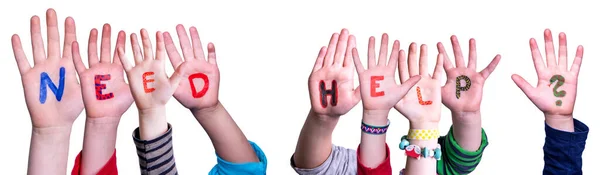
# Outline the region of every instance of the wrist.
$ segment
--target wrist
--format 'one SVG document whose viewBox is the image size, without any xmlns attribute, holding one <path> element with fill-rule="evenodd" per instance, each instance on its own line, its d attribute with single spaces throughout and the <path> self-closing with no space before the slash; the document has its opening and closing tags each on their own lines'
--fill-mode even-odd
<svg viewBox="0 0 600 175">
<path fill-rule="evenodd" d="M 166 114 L 165 105 L 160 107 L 151 108 L 147 109 L 139 110 L 139 125 L 140 139 L 145 140 L 150 140 L 159 136 L 166 132 L 168 128 L 166 118 Z"/>
<path fill-rule="evenodd" d="M 430 129 L 428 130 L 434 129 L 438 129 L 439 123 L 440 122 L 410 122 L 410 129 Z"/>
<path fill-rule="evenodd" d="M 43 127 L 45 128 L 32 127 L 32 135 L 35 136 L 51 137 L 55 136 L 57 137 L 66 136 L 64 135 L 70 136 L 71 130 L 71 125 L 67 126 L 55 127 Z"/>
<path fill-rule="evenodd" d="M 190 110 L 195 117 L 199 119 L 204 118 L 205 118 L 212 116 L 216 116 L 213 114 L 217 113 L 218 109 L 221 108 L 222 108 L 222 104 L 219 102 L 217 102 L 217 104 L 213 106 L 200 108 L 190 108 Z"/>
<path fill-rule="evenodd" d="M 365 110 L 363 111 L 363 115 L 362 122 L 363 122 L 369 125 L 380 126 L 386 126 L 388 123 L 388 115 L 390 110 Z"/>
<path fill-rule="evenodd" d="M 574 123 L 573 116 L 571 115 L 561 115 L 549 114 L 545 114 L 545 122 L 551 127 L 558 130 L 569 132 L 574 132 Z"/>
<path fill-rule="evenodd" d="M 317 123 L 322 124 L 337 124 L 338 121 L 340 117 L 339 115 L 333 115 L 319 114 L 316 112 L 311 108 L 309 112 L 308 119 Z"/>
</svg>

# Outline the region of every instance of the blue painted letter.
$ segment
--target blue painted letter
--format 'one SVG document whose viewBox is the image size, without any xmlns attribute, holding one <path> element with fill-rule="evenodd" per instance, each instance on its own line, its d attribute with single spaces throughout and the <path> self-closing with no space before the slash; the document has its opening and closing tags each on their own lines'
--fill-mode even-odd
<svg viewBox="0 0 600 175">
<path fill-rule="evenodd" d="M 58 87 L 54 84 L 49 76 L 46 72 L 42 72 L 40 77 L 40 92 L 39 99 L 42 105 L 43 104 L 44 104 L 46 100 L 47 95 L 47 91 L 46 87 L 47 85 L 54 94 L 55 94 L 57 101 L 61 101 L 63 94 L 64 90 L 65 78 L 65 68 L 61 66 L 59 74 L 59 85 Z"/>
</svg>

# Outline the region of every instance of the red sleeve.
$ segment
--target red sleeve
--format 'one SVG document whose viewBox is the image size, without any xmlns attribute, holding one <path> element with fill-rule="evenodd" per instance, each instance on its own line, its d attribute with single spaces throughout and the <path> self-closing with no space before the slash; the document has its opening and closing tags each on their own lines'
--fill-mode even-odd
<svg viewBox="0 0 600 175">
<path fill-rule="evenodd" d="M 361 161 L 360 154 L 358 154 L 360 150 L 360 146 L 358 147 L 357 152 L 357 162 L 358 166 L 357 171 L 358 171 L 358 175 L 391 175 L 392 173 L 392 169 L 390 161 L 390 156 L 389 158 L 390 152 L 388 146 L 386 142 L 386 157 L 384 161 L 376 167 L 374 168 L 370 168 L 360 163 Z"/>
<path fill-rule="evenodd" d="M 112 156 L 97 174 L 100 175 L 118 175 L 118 173 L 116 161 L 116 148 Z M 81 166 L 81 151 L 77 156 L 75 160 L 74 166 L 71 174 L 74 175 L 78 175 L 80 174 Z"/>
</svg>

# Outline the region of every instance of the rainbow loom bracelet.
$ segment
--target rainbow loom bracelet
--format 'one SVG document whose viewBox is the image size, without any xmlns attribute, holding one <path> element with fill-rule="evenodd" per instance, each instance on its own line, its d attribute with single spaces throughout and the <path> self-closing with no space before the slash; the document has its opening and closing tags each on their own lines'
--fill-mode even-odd
<svg viewBox="0 0 600 175">
<path fill-rule="evenodd" d="M 429 148 L 425 147 L 421 148 L 421 147 L 415 145 L 411 145 L 409 141 L 407 140 L 407 136 L 403 136 L 399 145 L 400 150 L 405 150 L 405 152 L 406 156 L 414 158 L 419 159 L 422 157 L 427 158 L 435 158 L 436 160 L 440 160 L 441 158 L 441 147 L 438 143 L 436 148 Z"/>
<path fill-rule="evenodd" d="M 375 126 L 369 125 L 363 122 L 362 121 L 361 128 L 362 132 L 366 132 L 365 133 L 377 135 L 384 134 L 386 133 L 390 124 L 389 118 L 387 121 L 387 125 L 385 126 Z"/>
</svg>

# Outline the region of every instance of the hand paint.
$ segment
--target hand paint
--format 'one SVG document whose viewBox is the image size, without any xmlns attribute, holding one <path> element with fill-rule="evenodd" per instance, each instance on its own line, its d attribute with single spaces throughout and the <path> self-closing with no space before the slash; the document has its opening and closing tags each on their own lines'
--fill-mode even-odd
<svg viewBox="0 0 600 175">
<path fill-rule="evenodd" d="M 418 100 L 420 105 L 431 105 L 432 103 L 432 101 L 423 101 L 420 87 L 417 86 L 416 90 L 417 92 Z"/>
<path fill-rule="evenodd" d="M 102 84 L 101 80 L 102 81 L 106 81 L 111 79 L 111 75 L 109 74 L 105 74 L 107 75 L 95 75 L 94 79 L 95 85 L 96 99 L 99 100 L 105 100 L 113 98 L 114 96 L 112 92 L 107 94 L 102 94 L 102 90 L 106 89 L 106 84 Z"/>
<path fill-rule="evenodd" d="M 147 79 L 147 76 L 150 76 L 154 75 L 154 72 L 145 72 L 142 77 L 143 81 L 144 90 L 146 93 L 150 93 L 154 91 L 156 89 L 154 88 L 150 88 L 148 87 L 148 83 L 153 82 L 154 82 L 154 79 Z"/>
<path fill-rule="evenodd" d="M 59 68 L 59 85 L 58 87 L 54 84 L 49 76 L 47 72 L 42 72 L 40 76 L 40 89 L 39 100 L 41 104 L 45 104 L 47 97 L 47 86 L 54 93 L 57 101 L 61 101 L 64 92 L 65 84 L 65 71 L 66 71 L 64 67 Z"/>
<path fill-rule="evenodd" d="M 324 81 L 322 79 L 319 84 L 320 100 L 321 106 L 324 108 L 328 107 L 327 106 L 327 96 L 331 96 L 331 104 L 332 106 L 336 106 L 337 104 L 337 100 L 338 96 L 337 95 L 338 93 L 337 88 L 337 84 L 336 80 L 332 80 L 331 87 L 331 89 L 326 89 L 326 86 Z"/>
<path fill-rule="evenodd" d="M 371 97 L 378 97 L 386 95 L 384 91 L 378 91 L 380 92 L 375 91 L 380 87 L 380 83 L 379 85 L 378 81 L 384 80 L 384 76 L 371 76 L 370 83 L 370 93 Z"/>
<path fill-rule="evenodd" d="M 470 78 L 464 75 L 461 75 L 456 78 L 456 98 L 459 99 L 461 95 L 461 91 L 465 91 L 469 90 L 471 85 L 471 82 Z M 462 86 L 461 84 L 461 80 L 464 80 L 465 82 L 465 86 Z"/>
<path fill-rule="evenodd" d="M 566 91 L 563 90 L 559 91 L 558 92 L 558 88 L 562 86 L 564 84 L 565 80 L 565 78 L 561 75 L 555 75 L 551 77 L 549 87 L 555 82 L 557 82 L 556 83 L 553 89 L 553 93 L 555 97 L 563 97 L 566 95 Z M 558 100 L 555 102 L 556 106 L 561 106 L 562 104 L 562 100 Z"/>
<path fill-rule="evenodd" d="M 193 74 L 188 77 L 191 88 L 193 98 L 199 98 L 203 97 L 206 93 L 208 89 L 209 85 L 209 81 L 207 75 L 203 73 L 195 73 L 197 74 Z M 193 82 L 194 78 L 195 80 L 196 78 L 200 78 L 203 79 L 204 83 L 204 85 L 202 89 L 199 92 L 197 91 L 196 90 L 195 84 Z"/>
</svg>

